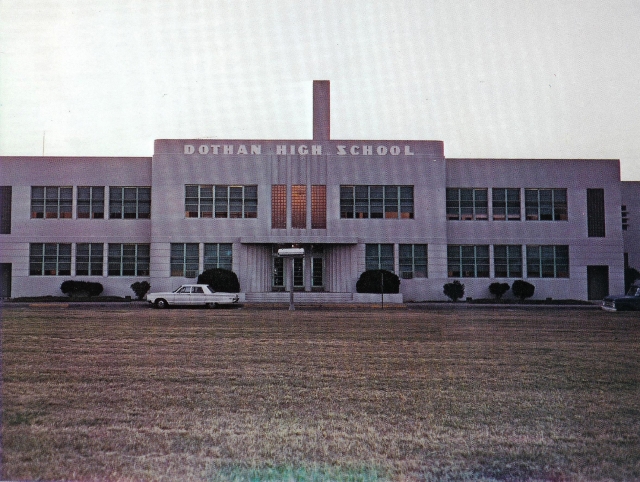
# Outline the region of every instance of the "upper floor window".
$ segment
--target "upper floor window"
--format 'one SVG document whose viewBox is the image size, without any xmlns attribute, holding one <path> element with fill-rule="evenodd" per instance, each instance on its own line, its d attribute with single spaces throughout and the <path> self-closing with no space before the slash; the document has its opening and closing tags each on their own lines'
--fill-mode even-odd
<svg viewBox="0 0 640 482">
<path fill-rule="evenodd" d="M 30 275 L 71 276 L 71 243 L 31 243 L 29 253 Z"/>
<path fill-rule="evenodd" d="M 109 217 L 112 219 L 150 219 L 151 194 L 151 187 L 123 187 L 111 186 L 109 189 Z"/>
<path fill-rule="evenodd" d="M 72 209 L 73 187 L 43 186 L 32 186 L 31 191 L 31 218 L 64 219 L 70 219 L 72 216 Z"/>
<path fill-rule="evenodd" d="M 79 186 L 77 189 L 77 219 L 104 219 L 104 186 L 88 186 L 90 187 Z"/>
<path fill-rule="evenodd" d="M 622 226 L 622 230 L 624 231 L 628 230 L 629 222 L 629 217 L 627 208 L 626 204 L 621 206 Z"/>
<path fill-rule="evenodd" d="M 489 255 L 489 245 L 448 245 L 447 250 L 447 254 L 448 276 L 452 278 L 461 277 L 482 278 L 480 277 L 488 278 L 490 262 Z"/>
<path fill-rule="evenodd" d="M 305 229 L 307 226 L 307 194 L 306 185 L 292 185 L 291 200 L 291 227 L 297 229 Z"/>
<path fill-rule="evenodd" d="M 520 188 L 492 188 L 492 202 L 493 220 L 521 220 L 521 213 Z"/>
<path fill-rule="evenodd" d="M 12 186 L 0 186 L 0 234 L 11 234 L 12 201 Z"/>
<path fill-rule="evenodd" d="M 448 220 L 488 220 L 488 190 L 485 188 L 446 188 L 446 211 Z"/>
<path fill-rule="evenodd" d="M 286 229 L 287 219 L 287 185 L 272 185 L 271 194 L 271 225 L 272 229 Z"/>
<path fill-rule="evenodd" d="M 427 244 L 399 244 L 399 268 L 401 277 L 406 279 L 413 278 L 427 278 Z"/>
<path fill-rule="evenodd" d="M 340 188 L 340 206 L 341 218 L 382 219 L 414 219 L 414 188 L 411 186 L 343 185 Z"/>
<path fill-rule="evenodd" d="M 569 278 L 569 248 L 565 245 L 526 245 L 527 269 L 527 276 L 531 278 Z"/>
<path fill-rule="evenodd" d="M 186 217 L 209 218 L 257 218 L 257 186 L 201 185 L 185 185 L 185 211 Z"/>
<path fill-rule="evenodd" d="M 588 237 L 605 237 L 606 232 L 605 227 L 605 210 L 604 189 L 587 189 L 587 219 Z"/>
<path fill-rule="evenodd" d="M 525 208 L 526 220 L 550 220 L 555 221 L 568 219 L 567 198 L 567 189 L 525 189 Z"/>
</svg>

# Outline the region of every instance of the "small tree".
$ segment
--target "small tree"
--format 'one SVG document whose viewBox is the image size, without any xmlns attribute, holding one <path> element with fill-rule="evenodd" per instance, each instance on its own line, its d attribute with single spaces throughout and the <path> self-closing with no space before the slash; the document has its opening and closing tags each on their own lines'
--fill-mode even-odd
<svg viewBox="0 0 640 482">
<path fill-rule="evenodd" d="M 510 287 L 508 283 L 506 283 L 495 282 L 490 284 L 489 289 L 490 293 L 494 295 L 496 299 L 496 300 L 500 300 L 502 297 L 510 288 Z"/>
<path fill-rule="evenodd" d="M 460 283 L 458 280 L 454 280 L 454 281 L 450 283 L 446 283 L 443 287 L 443 293 L 454 302 L 463 297 L 465 290 L 465 285 Z"/>
<path fill-rule="evenodd" d="M 135 282 L 130 286 L 134 293 L 135 293 L 138 300 L 142 300 L 151 287 L 149 282 L 145 281 L 140 282 L 138 281 L 139 282 Z"/>
<path fill-rule="evenodd" d="M 361 274 L 356 284 L 356 291 L 359 293 L 381 293 L 381 285 L 382 287 L 382 292 L 390 294 L 399 293 L 400 279 L 396 274 L 387 270 L 377 269 L 375 270 L 367 270 Z"/>
<path fill-rule="evenodd" d="M 205 271 L 198 276 L 197 283 L 210 285 L 214 291 L 236 293 L 240 291 L 240 285 L 236 274 L 230 270 L 219 268 L 212 268 Z"/>
<path fill-rule="evenodd" d="M 102 284 L 98 282 L 92 282 L 73 280 L 67 280 L 62 283 L 60 289 L 62 292 L 70 297 L 79 298 L 97 296 L 101 294 L 103 290 Z"/>
<path fill-rule="evenodd" d="M 523 280 L 514 281 L 511 289 L 514 295 L 522 301 L 528 298 L 532 297 L 535 291 L 535 287 L 534 285 Z"/>
</svg>

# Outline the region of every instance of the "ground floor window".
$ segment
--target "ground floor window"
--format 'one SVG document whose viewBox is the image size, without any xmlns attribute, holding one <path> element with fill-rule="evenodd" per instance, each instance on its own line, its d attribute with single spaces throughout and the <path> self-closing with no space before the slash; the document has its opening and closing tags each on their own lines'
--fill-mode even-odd
<svg viewBox="0 0 640 482">
<path fill-rule="evenodd" d="M 71 275 L 71 243 L 31 243 L 29 256 L 30 268 L 30 275 L 35 275 L 66 276 Z"/>
<path fill-rule="evenodd" d="M 170 260 L 170 266 L 171 276 L 178 276 L 190 278 L 194 278 L 197 276 L 199 269 L 199 243 L 171 243 Z"/>
<path fill-rule="evenodd" d="M 489 245 L 448 245 L 447 252 L 448 276 L 453 278 L 458 277 L 483 278 L 488 278 L 490 262 L 489 257 Z"/>
<path fill-rule="evenodd" d="M 527 276 L 530 278 L 569 278 L 569 248 L 565 245 L 526 245 L 527 269 Z"/>
<path fill-rule="evenodd" d="M 108 252 L 108 276 L 149 276 L 150 252 L 150 244 L 131 244 L 109 243 Z"/>
<path fill-rule="evenodd" d="M 394 272 L 394 249 L 393 244 L 365 244 L 365 269 L 368 270 L 382 269 Z"/>
<path fill-rule="evenodd" d="M 206 243 L 204 246 L 204 270 L 218 268 L 232 270 L 232 243 Z"/>
<path fill-rule="evenodd" d="M 494 245 L 494 272 L 496 278 L 502 277 L 505 278 L 518 278 L 522 277 L 522 247 L 519 245 Z"/>
<path fill-rule="evenodd" d="M 427 277 L 427 244 L 399 244 L 399 265 L 401 277 L 405 279 L 416 278 L 423 278 Z"/>
<path fill-rule="evenodd" d="M 76 246 L 76 276 L 102 276 L 103 272 L 103 243 L 78 243 Z"/>
</svg>

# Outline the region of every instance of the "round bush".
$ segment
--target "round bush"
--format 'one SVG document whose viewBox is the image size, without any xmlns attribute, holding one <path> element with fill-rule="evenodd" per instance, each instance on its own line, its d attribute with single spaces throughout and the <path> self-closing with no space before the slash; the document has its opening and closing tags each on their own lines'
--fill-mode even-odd
<svg viewBox="0 0 640 482">
<path fill-rule="evenodd" d="M 522 301 L 527 298 L 532 297 L 535 291 L 535 286 L 532 284 L 523 280 L 517 280 L 513 282 L 512 289 L 513 295 L 517 297 Z"/>
<path fill-rule="evenodd" d="M 390 271 L 378 269 L 379 270 L 368 270 L 362 273 L 356 284 L 356 291 L 359 293 L 381 293 L 381 283 L 384 283 L 382 291 L 383 293 L 392 294 L 399 293 L 400 279 L 396 274 Z"/>
<path fill-rule="evenodd" d="M 460 283 L 461 282 L 457 280 L 452 281 L 454 282 L 443 284 L 443 293 L 454 302 L 463 297 L 465 290 L 465 285 Z"/>
<path fill-rule="evenodd" d="M 214 291 L 236 293 L 240 291 L 240 285 L 236 274 L 230 270 L 219 268 L 212 268 L 205 271 L 198 276 L 197 283 L 200 284 L 207 284 L 211 286 Z"/>
</svg>

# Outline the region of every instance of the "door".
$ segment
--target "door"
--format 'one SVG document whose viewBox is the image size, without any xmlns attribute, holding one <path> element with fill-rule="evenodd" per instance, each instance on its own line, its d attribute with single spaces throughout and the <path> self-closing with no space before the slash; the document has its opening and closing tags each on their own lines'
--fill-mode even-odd
<svg viewBox="0 0 640 482">
<path fill-rule="evenodd" d="M 12 268 L 12 263 L 0 263 L 0 298 L 11 298 L 11 290 Z"/>
<path fill-rule="evenodd" d="M 587 266 L 588 286 L 588 300 L 600 300 L 609 295 L 609 266 Z"/>
</svg>

